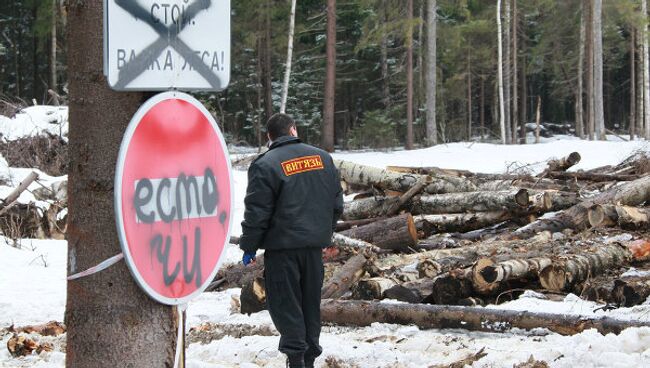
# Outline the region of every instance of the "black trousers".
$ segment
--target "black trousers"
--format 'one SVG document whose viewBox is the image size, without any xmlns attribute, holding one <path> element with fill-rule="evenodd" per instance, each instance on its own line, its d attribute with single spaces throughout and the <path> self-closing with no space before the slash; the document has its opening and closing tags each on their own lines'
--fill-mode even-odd
<svg viewBox="0 0 650 368">
<path fill-rule="evenodd" d="M 323 280 L 323 270 L 322 249 L 318 248 L 304 248 L 302 249 L 265 251 L 264 257 L 267 306 L 274 324 L 281 336 L 279 346 L 281 352 L 293 357 L 303 355 L 306 361 L 313 360 L 323 352 L 319 342 L 321 328 L 320 311 L 321 291 Z"/>
</svg>

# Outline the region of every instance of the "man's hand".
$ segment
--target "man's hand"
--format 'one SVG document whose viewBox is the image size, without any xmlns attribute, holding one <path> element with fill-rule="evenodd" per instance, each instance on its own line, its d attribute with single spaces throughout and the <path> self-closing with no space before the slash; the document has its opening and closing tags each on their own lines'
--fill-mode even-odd
<svg viewBox="0 0 650 368">
<path fill-rule="evenodd" d="M 244 252 L 244 254 L 242 258 L 242 263 L 246 266 L 251 263 L 254 263 L 255 261 L 255 256 L 256 256 L 255 252 L 250 253 L 246 252 Z"/>
</svg>

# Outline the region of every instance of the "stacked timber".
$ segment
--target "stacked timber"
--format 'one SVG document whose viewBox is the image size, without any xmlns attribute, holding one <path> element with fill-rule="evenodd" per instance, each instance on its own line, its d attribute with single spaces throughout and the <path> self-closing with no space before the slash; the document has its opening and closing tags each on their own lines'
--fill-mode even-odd
<svg viewBox="0 0 650 368">
<path fill-rule="evenodd" d="M 626 160 L 620 165 L 587 171 L 570 171 L 581 159 L 576 152 L 549 162 L 539 175 L 490 174 L 431 167 L 399 167 L 375 168 L 345 161 L 336 161 L 345 189 L 356 198 L 345 203 L 342 219 L 337 225 L 332 244 L 339 249 L 338 255 L 325 259 L 326 275 L 322 291 L 324 320 L 344 324 L 366 324 L 374 322 L 421 323 L 431 327 L 445 326 L 486 329 L 479 317 L 494 318 L 512 327 L 545 327 L 561 333 L 576 333 L 586 326 L 617 332 L 629 325 L 618 321 L 591 321 L 539 314 L 495 313 L 494 317 L 477 306 L 501 302 L 531 290 L 554 297 L 569 293 L 618 306 L 630 306 L 642 303 L 650 296 L 650 167 L 646 156 Z M 243 266 L 234 266 L 218 273 L 222 284 L 242 287 L 241 308 L 246 313 L 264 308 L 260 262 L 251 268 L 248 276 L 237 278 Z M 632 266 L 649 272 L 631 275 L 623 273 Z M 378 303 L 383 298 L 411 304 Z M 476 323 L 466 323 L 476 313 Z"/>
</svg>

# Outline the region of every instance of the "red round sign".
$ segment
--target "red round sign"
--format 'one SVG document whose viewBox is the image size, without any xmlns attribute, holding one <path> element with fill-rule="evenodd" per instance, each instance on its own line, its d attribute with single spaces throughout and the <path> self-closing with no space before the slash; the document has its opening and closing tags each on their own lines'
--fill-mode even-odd
<svg viewBox="0 0 650 368">
<path fill-rule="evenodd" d="M 214 278 L 229 238 L 233 203 L 230 161 L 224 139 L 214 119 L 201 103 L 187 94 L 176 92 L 165 92 L 152 97 L 139 109 L 129 124 L 121 145 L 115 176 L 115 203 L 118 231 L 123 252 L 131 272 L 138 283 L 153 299 L 165 304 L 182 304 L 202 292 Z"/>
</svg>

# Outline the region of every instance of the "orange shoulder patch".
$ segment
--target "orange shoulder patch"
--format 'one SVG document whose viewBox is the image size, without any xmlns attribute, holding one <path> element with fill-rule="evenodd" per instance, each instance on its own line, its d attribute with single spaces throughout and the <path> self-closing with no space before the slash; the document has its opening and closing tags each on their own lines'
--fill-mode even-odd
<svg viewBox="0 0 650 368">
<path fill-rule="evenodd" d="M 321 157 L 318 155 L 313 155 L 311 156 L 305 156 L 292 159 L 281 163 L 282 168 L 285 175 L 288 176 L 300 173 L 316 170 L 320 170 L 325 169 Z"/>
</svg>

